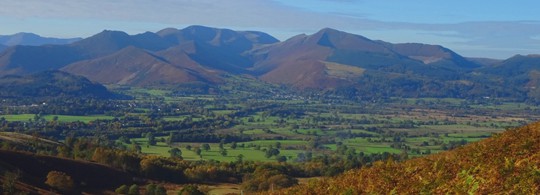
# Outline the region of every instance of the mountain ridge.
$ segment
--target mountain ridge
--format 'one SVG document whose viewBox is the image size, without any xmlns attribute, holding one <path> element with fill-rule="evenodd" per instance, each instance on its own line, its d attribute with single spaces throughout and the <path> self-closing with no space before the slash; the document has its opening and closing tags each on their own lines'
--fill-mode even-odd
<svg viewBox="0 0 540 195">
<path fill-rule="evenodd" d="M 43 37 L 33 33 L 28 33 L 20 32 L 22 33 L 18 33 L 11 35 L 0 35 L 0 44 L 7 46 L 23 45 L 30 46 L 38 46 L 50 44 L 59 45 L 69 44 L 74 42 L 77 41 L 81 40 L 81 38 L 67 38 L 65 39 L 59 38 Z"/>
<path fill-rule="evenodd" d="M 148 32 L 132 35 L 119 31 L 105 30 L 91 37 L 66 45 L 26 46 L 9 47 L 0 53 L 0 75 L 14 74 L 23 75 L 43 71 L 60 69 L 76 74 L 85 76 L 94 81 L 103 83 L 151 87 L 172 86 L 188 82 L 202 82 L 214 85 L 225 83 L 224 75 L 246 76 L 267 82 L 286 85 L 302 90 L 314 89 L 327 91 L 353 89 L 354 95 L 375 94 L 379 96 L 476 98 L 489 96 L 528 99 L 533 84 L 514 86 L 498 84 L 500 76 L 511 76 L 504 80 L 523 83 L 523 74 L 505 75 L 499 72 L 501 64 L 518 63 L 517 61 L 503 61 L 466 58 L 443 46 L 418 43 L 392 43 L 376 40 L 330 28 L 325 28 L 311 35 L 298 35 L 282 41 L 262 32 L 252 31 L 238 31 L 194 25 L 182 29 L 166 28 L 154 33 Z M 535 61 L 527 61 L 530 65 L 524 67 L 530 75 L 535 64 L 540 63 Z"/>
</svg>

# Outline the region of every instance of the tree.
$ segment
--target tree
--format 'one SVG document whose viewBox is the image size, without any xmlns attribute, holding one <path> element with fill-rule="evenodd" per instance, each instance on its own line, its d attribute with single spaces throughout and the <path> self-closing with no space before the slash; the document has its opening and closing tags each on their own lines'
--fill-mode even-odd
<svg viewBox="0 0 540 195">
<path fill-rule="evenodd" d="M 232 142 L 230 147 L 232 148 L 230 149 L 236 149 L 237 147 L 237 143 L 236 142 Z"/>
<path fill-rule="evenodd" d="M 171 148 L 173 149 L 169 150 L 170 156 L 172 158 L 182 158 L 182 151 L 180 149 L 176 148 Z"/>
<path fill-rule="evenodd" d="M 45 183 L 46 184 L 52 187 L 62 191 L 67 192 L 72 191 L 74 188 L 74 182 L 70 176 L 63 172 L 55 171 L 50 171 L 47 175 Z"/>
<path fill-rule="evenodd" d="M 184 147 L 188 150 L 191 150 L 192 148 L 192 146 L 190 145 L 186 145 L 186 147 Z"/>
<path fill-rule="evenodd" d="M 154 135 L 150 132 L 146 134 L 146 138 L 148 139 L 148 144 L 153 146 L 154 145 L 158 144 L 157 143 L 157 142 Z"/>
<path fill-rule="evenodd" d="M 146 187 L 146 195 L 154 195 L 156 191 L 157 185 L 155 184 L 148 184 Z"/>
<path fill-rule="evenodd" d="M 167 193 L 167 191 L 163 185 L 158 185 L 155 191 L 155 195 L 166 195 Z"/>
<path fill-rule="evenodd" d="M 244 155 L 243 154 L 239 154 L 236 158 L 237 162 L 243 162 Z"/>
<path fill-rule="evenodd" d="M 201 156 L 202 150 L 198 147 L 196 147 L 195 152 L 198 156 Z"/>
<path fill-rule="evenodd" d="M 128 186 L 127 185 L 123 185 L 121 186 L 116 189 L 115 188 L 115 193 L 120 194 L 128 194 L 129 190 Z"/>
<path fill-rule="evenodd" d="M 202 149 L 206 151 L 209 151 L 210 149 L 210 145 L 207 143 L 206 143 L 202 145 Z"/>
<path fill-rule="evenodd" d="M 276 148 L 281 149 L 282 144 L 280 143 L 282 142 L 276 142 L 275 145 Z"/>
<path fill-rule="evenodd" d="M 167 145 L 171 145 L 173 142 L 174 138 L 174 134 L 171 132 L 167 138 L 166 141 Z"/>
<path fill-rule="evenodd" d="M 219 144 L 219 148 L 222 149 L 224 149 L 224 145 L 225 141 L 222 139 Z"/>
<path fill-rule="evenodd" d="M 129 189 L 128 194 L 131 195 L 138 195 L 139 193 L 139 189 L 138 185 L 134 184 L 130 186 Z"/>
<path fill-rule="evenodd" d="M 178 195 L 204 195 L 204 193 L 200 191 L 196 185 L 187 185 L 183 187 L 181 191 L 178 192 Z"/>
<path fill-rule="evenodd" d="M 273 156 L 276 156 L 280 154 L 280 151 L 278 149 L 274 148 L 271 147 L 271 148 L 266 151 L 265 155 L 268 159 L 269 158 Z"/>
<path fill-rule="evenodd" d="M 220 152 L 221 155 L 223 156 L 227 156 L 227 150 L 225 149 L 221 149 Z"/>
<path fill-rule="evenodd" d="M 286 162 L 287 161 L 287 157 L 285 156 L 277 156 L 276 159 L 278 162 Z"/>
</svg>

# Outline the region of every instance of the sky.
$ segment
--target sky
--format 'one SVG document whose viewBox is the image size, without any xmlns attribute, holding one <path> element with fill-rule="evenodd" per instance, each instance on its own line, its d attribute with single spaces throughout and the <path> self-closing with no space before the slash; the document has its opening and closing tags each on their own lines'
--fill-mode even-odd
<svg viewBox="0 0 540 195">
<path fill-rule="evenodd" d="M 7 35 L 22 32 L 30 32 L 49 37 L 69 38 L 74 37 L 87 37 L 105 30 L 118 30 L 133 34 L 142 33 L 148 31 L 155 32 L 165 28 L 171 27 L 180 29 L 192 25 L 200 25 L 237 30 L 253 30 L 266 32 L 282 41 L 299 34 L 313 34 L 326 27 L 364 36 L 371 39 L 397 43 L 413 42 L 442 45 L 464 56 L 503 59 L 519 54 L 540 54 L 540 1 L 536 0 L 359 0 L 68 0 L 0 0 L 0 35 Z"/>
</svg>

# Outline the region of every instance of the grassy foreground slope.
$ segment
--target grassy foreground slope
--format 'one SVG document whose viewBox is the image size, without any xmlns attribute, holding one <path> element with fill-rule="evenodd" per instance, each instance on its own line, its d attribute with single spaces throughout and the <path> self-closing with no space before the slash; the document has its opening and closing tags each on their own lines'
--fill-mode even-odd
<svg viewBox="0 0 540 195">
<path fill-rule="evenodd" d="M 374 163 L 373 167 L 351 171 L 336 177 L 312 182 L 306 185 L 296 186 L 273 194 L 422 194 L 426 193 L 445 194 L 495 194 L 503 192 L 513 194 L 540 194 L 540 121 L 526 126 L 509 130 L 485 140 L 467 145 L 461 148 L 421 158 L 417 158 L 400 163 L 392 161 Z"/>
</svg>

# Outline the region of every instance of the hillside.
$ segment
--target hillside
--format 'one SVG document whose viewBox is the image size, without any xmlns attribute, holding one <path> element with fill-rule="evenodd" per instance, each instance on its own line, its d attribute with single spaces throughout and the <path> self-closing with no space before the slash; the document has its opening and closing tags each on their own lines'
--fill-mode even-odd
<svg viewBox="0 0 540 195">
<path fill-rule="evenodd" d="M 81 40 L 81 38 L 72 38 L 64 39 L 58 38 L 42 37 L 38 35 L 31 33 L 15 33 L 17 34 L 9 35 L 0 35 L 0 44 L 9 46 L 22 45 L 33 46 L 37 46 L 51 44 L 59 45 L 68 44 L 72 43 L 76 41 Z"/>
<path fill-rule="evenodd" d="M 0 150 L 0 171 L 21 171 L 21 179 L 18 184 L 18 189 L 35 194 L 51 194 L 51 188 L 44 183 L 47 175 L 50 171 L 58 171 L 63 172 L 72 177 L 77 187 L 85 192 L 102 193 L 100 191 L 113 189 L 120 185 L 133 182 L 133 175 L 125 172 L 102 165 L 90 162 L 55 157 L 42 155 L 38 155 L 29 153 Z"/>
<path fill-rule="evenodd" d="M 76 76 L 64 72 L 56 71 L 48 71 L 31 75 L 23 76 L 5 76 L 0 78 L 0 97 L 31 98 L 67 97 L 81 97 L 104 98 L 110 98 L 116 96 L 110 92 L 103 86 L 99 84 L 93 83 L 84 77 Z"/>
<path fill-rule="evenodd" d="M 390 194 L 394 193 L 403 194 L 467 194 L 497 194 L 501 193 L 520 194 L 538 194 L 540 190 L 540 172 L 538 168 L 540 160 L 540 121 L 520 128 L 512 129 L 482 141 L 470 144 L 454 150 L 437 154 L 422 158 L 413 159 L 400 163 L 391 161 L 375 163 L 372 167 L 350 171 L 334 178 L 321 180 L 275 193 L 273 194 Z"/>
</svg>

